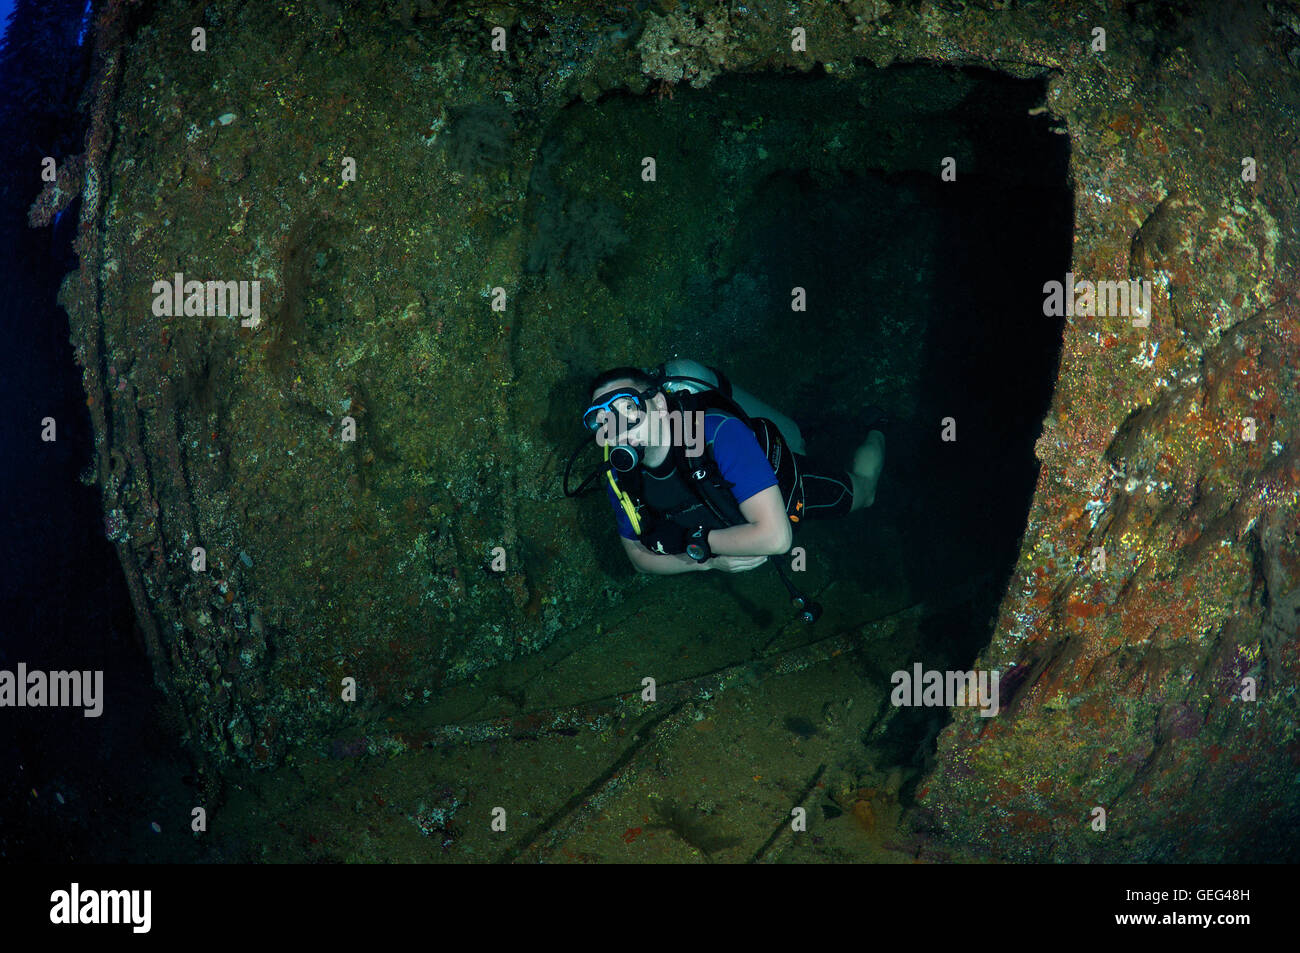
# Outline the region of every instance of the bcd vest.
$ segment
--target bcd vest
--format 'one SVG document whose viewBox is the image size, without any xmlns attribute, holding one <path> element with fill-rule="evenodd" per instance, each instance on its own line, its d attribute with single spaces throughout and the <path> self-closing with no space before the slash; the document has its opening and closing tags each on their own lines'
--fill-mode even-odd
<svg viewBox="0 0 1300 953">
<path fill-rule="evenodd" d="M 672 465 L 662 474 L 651 473 L 641 466 L 624 475 L 608 470 L 610 484 L 639 539 L 649 535 L 661 520 L 676 522 L 690 533 L 702 526 L 706 531 L 746 523 L 732 490 L 735 485 L 724 478 L 713 454 L 713 444 L 710 439 L 699 456 L 688 456 L 685 447 L 676 441 L 670 449 L 669 460 Z M 778 427 L 767 418 L 750 418 L 730 399 L 714 390 L 696 394 L 680 391 L 667 395 L 670 410 L 680 410 L 683 415 L 703 410 L 707 420 L 719 416 L 734 418 L 747 426 L 758 441 L 776 477 L 788 515 L 795 524 L 803 504 L 795 457 L 786 446 Z"/>
</svg>

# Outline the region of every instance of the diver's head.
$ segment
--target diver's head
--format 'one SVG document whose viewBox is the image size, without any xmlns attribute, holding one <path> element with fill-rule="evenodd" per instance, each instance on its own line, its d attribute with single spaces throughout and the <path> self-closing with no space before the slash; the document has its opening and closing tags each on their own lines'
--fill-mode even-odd
<svg viewBox="0 0 1300 953">
<path fill-rule="evenodd" d="M 591 431 L 600 445 L 609 447 L 610 464 L 619 472 L 633 470 L 643 458 L 648 465 L 656 466 L 667 456 L 668 447 L 662 436 L 661 424 L 667 411 L 667 401 L 655 381 L 641 370 L 631 367 L 618 367 L 600 374 L 590 383 L 591 401 L 583 415 L 584 426 Z"/>
</svg>

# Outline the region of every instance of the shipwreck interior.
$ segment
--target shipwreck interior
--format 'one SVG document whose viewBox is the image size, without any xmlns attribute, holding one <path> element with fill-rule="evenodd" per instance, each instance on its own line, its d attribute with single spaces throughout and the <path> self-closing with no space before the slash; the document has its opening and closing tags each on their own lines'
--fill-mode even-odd
<svg viewBox="0 0 1300 953">
<path fill-rule="evenodd" d="M 912 833 L 898 826 L 949 712 L 943 708 L 894 708 L 887 701 L 891 673 L 920 661 L 927 669 L 967 669 L 988 638 L 1019 544 L 1038 469 L 1033 453 L 1059 360 L 1062 319 L 1043 316 L 1042 285 L 1068 268 L 1072 222 L 1067 140 L 1031 112 L 1043 85 L 983 71 L 904 66 L 846 81 L 826 74 L 721 76 L 708 90 L 677 89 L 671 117 L 654 97 L 617 93 L 568 107 L 545 133 L 530 180 L 519 355 L 549 350 L 570 366 L 537 424 L 560 455 L 572 446 L 587 379 L 600 367 L 688 356 L 714 366 L 800 423 L 811 455 L 840 467 L 863 438 L 866 407 L 887 412 L 887 462 L 874 507 L 843 522 L 804 522 L 795 538 L 808 560 L 793 581 L 826 610 L 815 626 L 798 621 L 775 571 L 632 579 L 603 490 L 580 501 L 581 520 L 617 593 L 594 629 L 563 634 L 540 656 L 498 668 L 404 723 L 402 737 L 422 739 L 425 771 L 450 780 L 430 799 L 425 823 L 453 849 L 478 850 L 454 818 L 498 785 L 484 774 L 532 777 L 547 808 L 505 852 L 507 860 L 558 851 L 588 860 L 613 856 L 600 846 L 610 823 L 631 838 L 661 832 L 664 856 L 753 859 L 775 849 L 781 812 L 763 796 L 742 793 L 779 764 L 781 790 L 852 833 L 807 845 L 829 857 L 896 856 L 912 848 Z M 567 286 L 595 278 L 620 309 L 567 330 L 544 318 Z M 644 154 L 657 157 L 658 188 L 610 193 L 623 164 Z M 671 714 L 634 700 L 649 675 Z M 335 743 L 357 758 L 374 740 L 349 737 Z M 795 286 L 805 289 L 807 310 L 790 308 Z M 951 182 L 939 175 L 946 155 L 956 162 Z"/>
<path fill-rule="evenodd" d="M 1042 284 L 1068 270 L 1072 224 L 1068 140 L 1038 110 L 1045 84 L 983 70 L 904 65 L 843 78 L 825 72 L 726 74 L 702 90 L 615 91 L 569 105 L 540 133 L 528 178 L 518 267 L 523 277 L 509 342 L 522 379 L 544 358 L 567 368 L 541 400 L 513 404 L 550 459 L 569 453 L 586 381 L 601 367 L 689 356 L 711 365 L 799 422 L 813 459 L 841 467 L 862 439 L 869 406 L 885 412 L 886 464 L 874 506 L 844 522 L 803 522 L 794 541 L 807 555 L 792 580 L 825 610 L 815 626 L 800 622 L 774 570 L 656 579 L 632 575 L 602 492 L 573 503 L 552 492 L 599 558 L 577 592 L 596 622 L 560 630 L 542 649 L 484 669 L 424 700 L 372 703 L 329 738 L 289 747 L 280 766 L 224 777 L 223 834 L 210 842 L 218 860 L 412 860 L 446 860 L 611 859 L 640 838 L 660 859 L 900 859 L 922 851 L 921 833 L 906 815 L 948 709 L 890 706 L 891 673 L 919 663 L 928 669 L 968 669 L 987 640 L 1018 549 L 1038 470 L 1033 451 L 1059 362 L 1062 321 L 1042 314 Z M 267 348 L 268 367 L 284 375 L 305 335 L 319 348 L 339 333 L 345 247 L 336 224 L 295 227 L 288 261 L 304 292 Z M 468 176 L 490 175 L 519 143 L 505 111 L 479 105 L 452 116 L 452 163 Z M 781 833 L 792 802 L 827 822 L 822 835 L 796 843 Z M 150 804 L 185 800 L 175 753 L 168 748 Z M 512 805 L 511 833 L 503 839 L 475 819 L 497 805 Z M 517 527 L 524 561 L 548 559 L 536 525 Z M 186 730 L 161 702 L 157 735 Z M 215 405 L 211 386 L 184 399 L 203 411 Z M 192 860 L 194 844 L 176 839 L 162 851 Z M 627 173 L 654 156 L 653 182 Z M 655 704 L 642 702 L 647 677 L 655 681 Z"/>
</svg>

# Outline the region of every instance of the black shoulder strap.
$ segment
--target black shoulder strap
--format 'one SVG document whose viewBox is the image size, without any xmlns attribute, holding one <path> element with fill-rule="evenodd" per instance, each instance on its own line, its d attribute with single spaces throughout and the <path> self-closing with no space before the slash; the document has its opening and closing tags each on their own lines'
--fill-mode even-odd
<svg viewBox="0 0 1300 953">
<path fill-rule="evenodd" d="M 732 492 L 733 485 L 723 476 L 714 456 L 711 442 L 706 442 L 703 455 L 694 459 L 687 457 L 684 446 L 674 445 L 673 450 L 675 463 L 679 474 L 686 480 L 702 503 L 725 525 L 737 525 L 745 521 Z M 704 399 L 710 392 L 699 394 L 682 394 L 681 406 L 683 413 L 701 409 L 718 409 L 725 410 Z"/>
</svg>

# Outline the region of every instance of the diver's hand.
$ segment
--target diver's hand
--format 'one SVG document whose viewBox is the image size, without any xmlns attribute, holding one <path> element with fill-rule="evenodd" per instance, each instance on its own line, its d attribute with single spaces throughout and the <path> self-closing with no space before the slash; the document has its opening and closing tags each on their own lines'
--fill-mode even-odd
<svg viewBox="0 0 1300 953">
<path fill-rule="evenodd" d="M 705 564 L 712 568 L 726 572 L 736 573 L 750 570 L 764 563 L 768 557 L 763 555 L 753 556 L 736 556 L 716 555 Z"/>
</svg>

